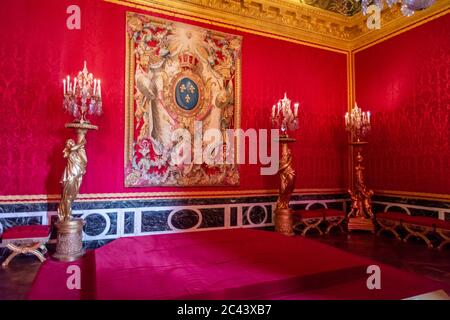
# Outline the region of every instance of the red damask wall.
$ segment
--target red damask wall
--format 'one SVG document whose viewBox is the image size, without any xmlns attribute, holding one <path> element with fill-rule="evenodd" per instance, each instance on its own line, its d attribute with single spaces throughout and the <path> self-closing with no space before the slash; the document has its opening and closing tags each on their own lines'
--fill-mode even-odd
<svg viewBox="0 0 450 320">
<path fill-rule="evenodd" d="M 450 13 L 444 16 L 371 47 L 356 54 L 356 95 L 359 106 L 373 112 L 373 128 L 366 151 L 367 156 L 366 167 L 368 185 L 374 189 L 449 194 L 450 190 Z"/>
<path fill-rule="evenodd" d="M 0 147 L 1 151 L 0 172 L 0 195 L 33 194 L 56 194 L 60 192 L 59 179 L 65 164 L 62 155 L 63 143 L 72 133 L 63 126 L 72 119 L 62 111 L 62 78 L 68 74 L 73 75 L 82 68 L 83 60 L 88 60 L 88 69 L 102 80 L 104 115 L 93 120 L 100 128 L 99 132 L 89 132 L 87 149 L 89 160 L 88 168 L 81 193 L 101 193 L 163 191 L 181 191 L 173 188 L 146 188 L 132 189 L 124 187 L 124 116 L 125 42 L 125 11 L 134 9 L 100 1 L 30 0 L 15 0 L 2 4 L 0 23 L 0 107 Z M 243 35 L 242 68 L 242 128 L 270 128 L 269 116 L 271 105 L 287 91 L 290 98 L 301 101 L 300 128 L 294 149 L 298 174 L 297 188 L 342 188 L 346 186 L 346 135 L 342 128 L 342 116 L 347 107 L 346 55 L 227 29 L 219 30 Z M 274 189 L 278 186 L 277 177 L 261 177 L 257 165 L 242 165 L 240 189 Z M 66 25 L 66 7 L 75 3 L 81 7 L 81 30 L 67 30 Z M 204 188 L 200 190 L 217 190 L 220 188 Z M 177 19 L 189 24 L 189 20 Z M 196 188 L 182 188 L 187 191 Z"/>
</svg>

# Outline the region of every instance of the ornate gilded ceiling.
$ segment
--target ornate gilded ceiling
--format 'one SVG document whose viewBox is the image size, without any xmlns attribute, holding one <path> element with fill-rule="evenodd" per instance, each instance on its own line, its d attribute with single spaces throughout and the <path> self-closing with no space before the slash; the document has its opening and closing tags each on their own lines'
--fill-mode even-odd
<svg viewBox="0 0 450 320">
<path fill-rule="evenodd" d="M 360 2 L 356 2 L 355 0 L 300 0 L 298 1 L 315 7 L 327 10 L 347 16 L 351 16 L 360 12 L 361 7 Z"/>
<path fill-rule="evenodd" d="M 386 37 L 401 29 L 450 12 L 450 0 L 438 0 L 430 8 L 417 12 L 411 17 L 403 16 L 398 5 L 383 10 L 381 17 L 381 30 L 370 30 L 367 26 L 367 17 L 362 15 L 359 5 L 353 0 L 104 0 L 106 1 L 166 14 L 226 27 L 245 31 L 290 41 L 328 48 L 334 50 L 346 52 L 357 49 Z"/>
</svg>

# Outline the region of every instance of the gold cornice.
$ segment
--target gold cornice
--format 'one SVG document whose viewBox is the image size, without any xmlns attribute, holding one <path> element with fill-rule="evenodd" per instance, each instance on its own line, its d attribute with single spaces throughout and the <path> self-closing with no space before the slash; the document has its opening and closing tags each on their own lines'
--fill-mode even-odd
<svg viewBox="0 0 450 320">
<path fill-rule="evenodd" d="M 294 4 L 293 1 L 285 0 L 272 1 L 268 0 L 253 0 L 249 1 L 235 0 L 112 0 L 104 0 L 109 2 L 145 10 L 219 26 L 286 40 L 335 51 L 346 52 L 350 47 L 349 39 L 353 31 L 348 25 L 349 17 L 301 3 Z"/>
<path fill-rule="evenodd" d="M 378 30 L 369 30 L 366 25 L 367 17 L 359 13 L 352 16 L 347 16 L 308 5 L 298 0 L 104 0 L 109 2 L 181 18 L 184 18 L 200 22 L 298 43 L 333 51 L 344 52 L 359 50 L 369 45 L 374 44 L 396 34 L 401 30 L 403 31 L 449 12 L 450 4 L 447 0 L 437 0 L 435 4 L 426 10 L 417 12 L 411 17 L 404 17 L 399 10 L 399 6 L 395 6 L 391 9 L 385 9 L 382 13 L 382 28 Z"/>
</svg>

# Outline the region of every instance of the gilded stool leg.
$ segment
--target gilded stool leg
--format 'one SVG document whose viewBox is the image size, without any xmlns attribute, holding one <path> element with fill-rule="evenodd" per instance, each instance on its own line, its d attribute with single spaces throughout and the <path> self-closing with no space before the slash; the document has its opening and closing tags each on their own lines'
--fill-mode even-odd
<svg viewBox="0 0 450 320">
<path fill-rule="evenodd" d="M 450 244 L 450 240 L 445 241 L 441 242 L 439 246 L 438 245 L 438 250 L 442 250 L 445 245 Z"/>
<path fill-rule="evenodd" d="M 444 239 L 440 244 L 438 247 L 439 250 L 442 250 L 445 245 L 450 244 L 450 236 L 445 235 L 444 231 L 440 230 L 437 231 L 437 232 L 439 236 L 443 238 Z M 449 233 L 450 235 L 450 232 Z"/>
<path fill-rule="evenodd" d="M 42 262 L 44 262 L 46 259 L 42 253 L 37 250 L 36 250 L 32 252 L 30 252 L 34 255 Z"/>
<path fill-rule="evenodd" d="M 325 234 L 329 234 L 329 233 L 333 227 L 339 227 L 340 231 L 343 232 L 344 232 L 343 228 L 342 227 L 342 222 L 344 219 L 345 218 L 341 218 L 338 220 L 334 221 L 330 220 L 326 220 L 329 224 L 325 232 Z"/>
<path fill-rule="evenodd" d="M 42 262 L 44 262 L 46 259 L 43 254 L 39 251 L 39 248 L 44 244 L 39 242 L 23 248 L 25 254 L 26 253 L 30 253 L 34 255 Z"/>
<path fill-rule="evenodd" d="M 380 236 L 383 231 L 386 231 L 392 233 L 396 238 L 397 239 L 401 241 L 402 240 L 395 228 L 398 226 L 396 223 L 390 224 L 390 225 L 384 222 L 377 220 L 378 223 L 381 228 L 380 229 L 377 233 L 378 236 Z"/>
<path fill-rule="evenodd" d="M 433 246 L 431 242 L 426 236 L 426 235 L 429 231 L 429 229 L 417 226 L 411 226 L 407 224 L 404 224 L 404 227 L 408 233 L 409 234 L 405 237 L 403 241 L 406 242 L 407 242 L 410 237 L 417 237 L 425 241 L 425 242 L 429 248 L 433 248 Z M 417 231 L 412 229 L 412 228 L 417 228 Z"/>
<path fill-rule="evenodd" d="M 13 244 L 14 243 L 8 243 L 6 247 L 12 251 L 11 253 L 3 263 L 2 264 L 2 268 L 6 268 L 9 264 L 17 255 L 30 253 L 34 255 L 42 262 L 46 260 L 44 256 L 38 249 L 42 246 L 45 245 L 41 242 L 37 242 L 39 243 L 35 243 L 21 246 Z"/>
<path fill-rule="evenodd" d="M 12 252 L 6 259 L 2 264 L 2 267 L 5 268 L 9 265 L 9 264 L 16 256 L 20 254 L 19 252 Z"/>
<path fill-rule="evenodd" d="M 299 232 L 301 232 L 300 228 L 303 224 L 304 225 L 301 221 L 299 222 L 294 223 L 293 228 L 293 230 L 295 230 Z"/>
<path fill-rule="evenodd" d="M 302 235 L 305 236 L 309 230 L 316 229 L 318 230 L 320 235 L 323 235 L 323 233 L 320 229 L 319 226 L 322 221 L 322 219 L 319 219 L 319 220 L 310 224 L 305 221 L 306 228 L 303 230 Z"/>
</svg>

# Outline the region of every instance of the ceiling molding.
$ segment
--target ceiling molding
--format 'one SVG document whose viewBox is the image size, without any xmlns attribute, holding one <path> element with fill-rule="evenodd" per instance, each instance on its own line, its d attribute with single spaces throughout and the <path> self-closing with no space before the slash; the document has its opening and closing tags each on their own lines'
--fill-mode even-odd
<svg viewBox="0 0 450 320">
<path fill-rule="evenodd" d="M 433 17 L 442 15 L 450 11 L 450 4 L 448 0 L 437 0 L 435 4 L 427 9 L 416 13 L 411 17 L 404 17 L 397 6 L 382 11 L 382 26 L 380 30 L 369 30 L 366 24 L 367 18 L 360 13 L 348 16 L 313 6 L 316 1 L 296 0 L 104 0 L 113 3 L 195 20 L 206 23 L 282 39 L 289 41 L 298 42 L 331 50 L 347 52 L 361 48 L 385 38 L 403 29 L 408 28 Z"/>
<path fill-rule="evenodd" d="M 361 2 L 353 0 L 290 0 L 295 3 L 300 2 L 306 4 L 334 12 L 347 16 L 351 16 L 360 12 L 361 10 Z"/>
<path fill-rule="evenodd" d="M 395 6 L 389 10 L 384 10 L 382 14 L 381 29 L 377 30 L 369 30 L 366 25 L 366 17 L 360 13 L 351 18 L 357 20 L 357 24 L 364 27 L 362 28 L 363 32 L 359 34 L 355 34 L 355 36 L 352 40 L 353 44 L 351 49 L 358 51 L 372 45 L 415 27 L 444 15 L 450 13 L 450 1 L 446 0 L 438 0 L 434 5 L 427 9 L 417 12 L 410 17 L 403 16 L 400 9 L 400 6 Z"/>
</svg>

